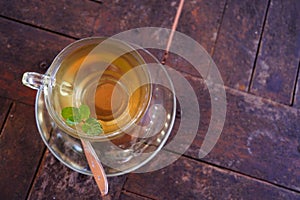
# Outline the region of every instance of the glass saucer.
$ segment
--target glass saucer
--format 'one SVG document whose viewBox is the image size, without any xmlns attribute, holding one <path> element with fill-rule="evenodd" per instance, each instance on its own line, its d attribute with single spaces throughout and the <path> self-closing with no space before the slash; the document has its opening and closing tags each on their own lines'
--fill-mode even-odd
<svg viewBox="0 0 300 200">
<path fill-rule="evenodd" d="M 169 136 L 173 126 L 175 118 L 176 102 L 175 94 L 172 82 L 163 66 L 159 66 L 158 69 L 154 67 L 151 71 L 152 87 L 152 95 L 149 106 L 142 120 L 128 134 L 124 133 L 118 137 L 105 141 L 91 141 L 92 146 L 102 163 L 108 177 L 120 175 L 131 172 L 146 164 L 157 154 L 164 145 Z M 80 173 L 88 175 L 92 175 L 85 157 L 80 140 L 67 134 L 58 127 L 51 118 L 47 111 L 45 104 L 43 91 L 39 90 L 36 97 L 35 112 L 37 126 L 43 141 L 54 156 L 66 166 Z"/>
</svg>

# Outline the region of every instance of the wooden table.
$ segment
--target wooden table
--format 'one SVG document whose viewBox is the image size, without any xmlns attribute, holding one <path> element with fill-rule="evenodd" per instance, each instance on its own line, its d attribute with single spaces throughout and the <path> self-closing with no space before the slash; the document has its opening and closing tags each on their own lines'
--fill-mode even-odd
<svg viewBox="0 0 300 200">
<path fill-rule="evenodd" d="M 198 153 L 209 124 L 210 110 L 210 99 L 202 78 L 187 61 L 175 55 L 170 55 L 167 60 L 167 64 L 180 72 L 194 87 L 199 100 L 201 115 L 199 130 L 193 143 L 183 156 L 168 167 L 149 173 L 139 174 L 133 173 L 109 179 L 109 198 L 114 199 L 300 199 L 300 80 L 299 69 L 300 47 L 300 2 L 296 0 L 200 0 L 185 2 L 177 30 L 191 37 L 201 44 L 211 55 L 218 66 L 226 87 L 227 99 L 227 114 L 224 128 L 216 147 L 203 159 L 199 159 Z M 36 92 L 25 87 L 21 83 L 22 74 L 27 71 L 44 72 L 59 51 L 74 40 L 90 36 L 110 36 L 128 29 L 149 26 L 171 28 L 179 1 L 149 1 L 130 0 L 126 1 L 90 1 L 86 0 L 38 1 L 1 0 L 0 5 L 0 75 L 0 129 L 0 200 L 24 199 L 101 199 L 96 184 L 92 178 L 73 171 L 63 165 L 46 149 L 37 130 L 34 117 L 34 101 Z M 157 56 L 162 56 L 164 52 L 158 52 Z M 180 116 L 176 117 L 177 124 Z"/>
</svg>

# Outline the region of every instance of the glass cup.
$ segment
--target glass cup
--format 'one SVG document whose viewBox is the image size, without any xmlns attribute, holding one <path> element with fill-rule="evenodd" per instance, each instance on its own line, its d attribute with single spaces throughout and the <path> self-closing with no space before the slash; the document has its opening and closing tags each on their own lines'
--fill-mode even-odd
<svg viewBox="0 0 300 200">
<path fill-rule="evenodd" d="M 176 104 L 175 95 L 172 83 L 167 73 L 154 56 L 144 49 L 115 39 L 98 37 L 91 37 L 74 42 L 65 48 L 58 54 L 45 74 L 41 74 L 34 72 L 28 72 L 24 73 L 22 81 L 24 85 L 38 90 L 36 101 L 36 119 L 38 128 L 43 140 L 52 153 L 61 161 L 69 167 L 84 174 L 91 174 L 81 146 L 80 139 L 84 139 L 90 141 L 95 151 L 103 164 L 108 176 L 123 174 L 138 168 L 150 160 L 162 147 L 169 135 L 174 122 Z M 104 132 L 94 135 L 89 135 L 82 129 L 82 123 L 70 124 L 62 115 L 63 108 L 80 108 L 81 105 L 88 105 L 90 112 L 90 117 L 96 119 L 101 125 Z M 159 69 L 149 68 L 148 63 L 155 63 L 159 65 Z"/>
<path fill-rule="evenodd" d="M 107 40 L 103 38 L 87 38 L 78 41 L 66 47 L 55 59 L 45 74 L 40 74 L 33 72 L 26 72 L 23 76 L 23 82 L 25 85 L 35 89 L 43 89 L 46 107 L 50 115 L 57 125 L 67 133 L 75 137 L 92 140 L 98 140 L 105 139 L 119 135 L 123 131 L 129 128 L 145 111 L 149 103 L 151 91 L 151 84 L 140 85 L 145 82 L 150 83 L 149 73 L 145 69 L 135 67 L 146 63 L 139 53 L 123 42 L 111 39 Z M 91 116 L 99 121 L 103 128 L 105 134 L 93 135 L 92 136 L 84 133 L 79 126 L 69 126 L 61 114 L 62 110 L 67 107 L 80 107 L 80 105 L 87 105 L 91 111 Z M 122 78 L 127 72 L 127 79 Z"/>
</svg>

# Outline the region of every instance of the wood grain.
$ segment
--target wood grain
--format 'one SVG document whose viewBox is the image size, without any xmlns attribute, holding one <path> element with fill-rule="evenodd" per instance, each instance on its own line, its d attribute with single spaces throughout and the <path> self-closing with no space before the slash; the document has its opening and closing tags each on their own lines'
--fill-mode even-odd
<svg viewBox="0 0 300 200">
<path fill-rule="evenodd" d="M 183 9 L 178 26 L 177 31 L 181 32 L 196 40 L 200 44 L 204 47 L 209 54 L 212 54 L 213 49 L 217 38 L 218 30 L 221 24 L 222 19 L 222 15 L 224 8 L 225 4 L 225 0 L 203 0 L 201 1 L 186 1 L 184 5 Z"/>
<path fill-rule="evenodd" d="M 175 16 L 177 6 L 177 1 L 161 1 L 157 0 L 153 1 L 140 1 L 136 0 L 130 1 L 108 1 L 96 2 L 85 0 L 75 0 L 53 1 L 46 2 L 40 1 L 34 1 L 30 2 L 13 0 L 5 0 L 0 2 L 0 6 L 1 8 L 0 15 L 24 22 L 49 30 L 76 38 L 81 38 L 94 35 L 109 36 L 132 28 L 143 27 L 164 27 L 171 28 L 174 16 Z"/>
<path fill-rule="evenodd" d="M 0 14 L 7 17 L 24 22 L 56 32 L 71 36 L 77 38 L 92 36 L 93 26 L 100 12 L 103 12 L 101 4 L 86 0 L 74 0 L 52 1 L 30 1 L 6 0 L 2 0 L 0 4 L 1 9 Z"/>
<path fill-rule="evenodd" d="M 106 199 L 300 199 L 300 109 L 300 73 L 296 81 L 296 76 L 299 65 L 299 2 L 295 0 L 282 1 L 272 0 L 241 0 L 202 0 L 200 1 L 185 1 L 183 13 L 179 21 L 178 30 L 190 36 L 198 42 L 212 55 L 218 66 L 226 86 L 227 98 L 227 115 L 224 129 L 218 142 L 210 154 L 203 159 L 199 159 L 198 154 L 209 125 L 211 114 L 211 97 L 205 84 L 189 63 L 177 56 L 172 54 L 168 57 L 167 64 L 184 74 L 196 93 L 198 102 L 190 102 L 199 104 L 200 116 L 196 138 L 184 156 L 169 166 L 154 172 L 139 174 L 132 173 L 124 176 L 109 178 L 109 195 Z M 133 28 L 152 26 L 171 28 L 179 1 L 141 1 L 137 0 L 127 1 L 68 0 L 58 1 L 32 1 L 2 0 L 0 4 L 1 8 L 0 13 L 0 74 L 0 124 L 3 128 L 0 137 L 0 199 L 100 199 L 100 193 L 92 177 L 82 175 L 69 169 L 57 160 L 47 151 L 43 158 L 44 146 L 37 131 L 34 119 L 34 99 L 36 92 L 23 86 L 21 82 L 22 74 L 27 71 L 34 71 L 44 73 L 57 53 L 76 38 L 86 37 L 94 35 L 109 36 Z M 182 117 L 190 117 L 193 121 L 193 112 L 181 113 L 178 105 L 175 127 L 167 144 L 171 142 L 176 136 Z M 191 134 L 190 124 L 186 124 L 184 130 L 186 134 L 180 140 L 179 149 L 184 145 L 187 134 Z M 143 170 L 167 159 L 155 157 Z M 293 107 L 285 106 L 291 104 L 296 82 L 297 83 Z M 161 60 L 162 52 L 154 50 L 154 54 Z M 182 86 L 178 86 L 179 92 L 187 89 Z M 167 151 L 166 156 L 175 155 Z M 252 94 L 244 93 L 249 89 Z M 39 166 L 41 158 L 43 163 Z"/>
<path fill-rule="evenodd" d="M 99 12 L 99 16 L 95 22 L 94 29 L 94 35 L 107 36 L 111 36 L 118 33 L 131 29 L 143 27 L 158 27 L 171 28 L 178 4 L 178 0 L 174 1 L 162 1 L 158 0 L 146 1 L 133 0 L 129 1 L 106 1 L 101 4 L 102 8 Z"/>
<path fill-rule="evenodd" d="M 294 90 L 294 85 L 296 81 L 298 66 L 300 58 L 300 17 L 299 13 L 300 7 L 300 2 L 296 0 L 288 0 L 283 2 L 281 1 L 271 0 L 269 11 L 260 47 L 255 70 L 253 78 L 253 82 L 251 88 L 251 92 L 259 96 L 271 99 L 275 101 L 289 105 L 291 104 Z"/>
<path fill-rule="evenodd" d="M 272 185 L 258 181 L 230 171 L 218 168 L 190 159 L 182 157 L 171 165 L 158 171 L 141 174 L 130 174 L 124 188 L 128 191 L 141 194 L 142 195 L 154 199 L 233 199 L 296 199 L 300 198 L 300 194 L 276 187 Z M 163 160 L 156 161 L 155 162 L 163 162 Z M 153 161 L 150 165 L 155 164 Z"/>
<path fill-rule="evenodd" d="M 245 91 L 248 89 L 253 68 L 259 41 L 262 30 L 262 27 L 268 2 L 268 0 L 246 0 L 242 1 L 236 0 L 228 0 L 227 2 L 225 11 L 214 53 L 213 58 L 218 67 L 224 82 L 226 86 Z"/>
<path fill-rule="evenodd" d="M 215 43 L 217 39 L 218 31 L 221 24 L 222 18 L 222 14 L 224 9 L 225 1 L 213 0 L 205 0 L 201 1 L 185 1 L 185 2 L 181 16 L 179 20 L 177 31 L 185 34 L 190 37 L 197 42 L 211 55 L 212 55 Z M 166 64 L 171 67 L 179 71 L 183 72 L 199 77 L 201 76 L 193 66 L 183 58 L 171 52 L 168 57 Z M 194 50 L 192 46 L 188 46 L 186 50 L 192 54 L 197 54 L 198 52 Z"/>
<path fill-rule="evenodd" d="M 23 73 L 27 71 L 32 71 L 44 74 L 54 58 L 63 48 L 74 40 L 67 38 L 31 27 L 1 18 L 0 19 L 0 52 L 1 50 L 0 59 L 0 75 L 1 73 L 0 82 L 1 86 L 0 91 L 0 96 L 9 98 L 21 102 L 33 105 L 36 92 L 35 91 L 24 86 L 21 81 Z"/>
<path fill-rule="evenodd" d="M 299 191 L 300 185 L 300 152 L 297 150 L 300 143 L 300 125 L 299 123 L 300 111 L 291 107 L 268 101 L 264 99 L 235 90 L 227 88 L 227 112 L 225 124 L 220 138 L 214 148 L 204 160 L 211 163 L 258 178 Z M 199 130 L 193 143 L 185 154 L 197 159 L 201 145 L 207 132 L 207 129 L 210 122 L 211 112 L 211 99 L 204 83 L 200 78 L 196 78 L 186 75 L 186 79 L 192 83 L 197 94 L 200 107 L 200 115 Z M 191 134 L 188 129 L 189 125 L 186 125 L 187 134 Z M 180 141 L 185 141 L 182 137 Z M 178 123 L 175 128 L 179 126 Z"/>
<path fill-rule="evenodd" d="M 1 135 L 0 140 L 0 199 L 25 199 L 30 188 L 31 182 L 33 181 L 37 167 L 41 158 L 45 147 L 36 128 L 34 117 L 34 107 L 19 103 L 18 104 L 14 104 L 10 112 L 6 123 Z"/>
<path fill-rule="evenodd" d="M 42 163 L 32 187 L 30 194 L 28 199 L 34 199 L 32 200 L 41 199 L 79 199 L 101 199 L 101 195 L 97 185 L 94 180 L 92 176 L 83 175 L 68 168 L 61 163 L 47 150 Z M 119 177 L 108 178 L 109 188 L 109 194 L 103 199 L 107 199 L 109 197 L 112 199 L 118 199 L 121 192 L 122 187 L 126 179 L 126 176 L 121 176 Z"/>
</svg>

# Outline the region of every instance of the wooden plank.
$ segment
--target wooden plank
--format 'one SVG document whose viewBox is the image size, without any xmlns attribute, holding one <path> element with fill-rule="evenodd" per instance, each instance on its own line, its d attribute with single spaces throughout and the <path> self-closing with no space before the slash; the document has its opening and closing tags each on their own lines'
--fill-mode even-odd
<svg viewBox="0 0 300 200">
<path fill-rule="evenodd" d="M 12 102 L 9 100 L 4 98 L 0 98 L 0 127 L 2 128 L 4 124 L 2 123 L 4 123 L 6 118 L 9 111 L 10 106 Z M 1 131 L 0 129 L 0 135 L 1 133 L 2 129 Z"/>
<path fill-rule="evenodd" d="M 94 31 L 94 35 L 101 35 L 110 36 L 129 29 L 143 27 L 158 27 L 171 28 L 173 23 L 177 8 L 179 4 L 179 1 L 142 1 L 135 0 L 131 1 L 116 1 L 109 4 L 104 2 L 103 5 L 105 7 L 104 12 L 100 12 L 100 15 L 95 24 Z M 205 0 L 203 1 L 185 1 L 183 12 L 179 21 L 178 28 L 177 30 L 190 36 L 204 46 L 209 52 L 211 51 L 216 38 L 216 32 L 217 32 L 225 2 L 225 0 L 220 1 L 218 0 Z M 171 54 L 168 60 L 168 65 L 186 73 L 195 74 L 192 66 L 185 65 L 186 61 Z M 154 51 L 150 51 L 161 61 L 163 57 L 164 52 L 158 50 Z M 177 68 L 177 62 L 184 64 Z M 157 38 L 159 43 L 159 33 L 154 37 Z M 177 60 L 173 61 L 174 57 Z"/>
<path fill-rule="evenodd" d="M 300 138 L 300 122 L 299 124 L 300 111 L 291 107 L 268 101 L 262 98 L 227 88 L 227 112 L 225 124 L 220 137 L 215 147 L 203 160 L 230 169 L 241 172 L 248 175 L 300 191 L 300 153 L 298 149 Z M 210 122 L 211 114 L 211 102 L 209 94 L 204 82 L 202 80 L 186 75 L 186 79 L 190 81 L 197 94 L 200 107 L 200 120 L 198 133 L 193 143 L 185 154 L 198 160 L 199 151 L 207 131 Z M 176 124 L 174 132 L 179 125 L 180 124 Z M 185 125 L 187 130 L 187 134 L 189 125 Z M 185 141 L 183 137 L 180 141 Z"/>
<path fill-rule="evenodd" d="M 1 73 L 0 82 L 1 87 L 0 90 L 0 96 L 8 98 L 29 104 L 34 104 L 35 93 L 37 92 L 24 86 L 21 82 L 23 73 L 27 71 L 33 71 L 41 73 L 44 73 L 54 58 L 65 46 L 73 41 L 73 40 L 54 34 L 36 29 L 31 27 L 14 22 L 1 18 L 0 19 L 0 52 L 1 50 L 0 59 L 0 75 Z"/>
<path fill-rule="evenodd" d="M 104 2 L 102 3 L 103 9 L 99 12 L 99 16 L 96 21 L 94 27 L 94 35 L 107 36 L 111 36 L 118 33 L 132 29 L 144 27 L 160 27 L 167 28 L 171 29 L 177 9 L 179 2 L 178 0 L 170 1 L 164 1 L 156 0 L 148 1 L 132 0 L 130 1 L 118 1 Z M 161 61 L 165 52 L 163 50 L 153 49 L 147 49 L 160 61 Z M 160 32 L 155 35 L 156 42 L 161 43 L 160 34 L 164 34 Z M 151 37 L 153 36 L 149 36 L 145 40 Z"/>
<path fill-rule="evenodd" d="M 225 0 L 204 0 L 202 1 L 185 1 L 181 16 L 178 24 L 177 31 L 185 34 L 193 39 L 201 45 L 208 53 L 212 55 L 214 47 L 217 37 L 219 28 L 221 21 L 223 10 L 224 10 Z M 179 56 L 170 53 L 167 60 L 166 64 L 171 67 L 179 71 L 187 73 L 199 77 L 200 75 L 194 68 L 193 66 L 184 59 Z M 186 49 L 191 53 L 197 53 L 191 46 L 190 49 Z"/>
<path fill-rule="evenodd" d="M 300 199 L 300 194 L 274 186 L 270 184 L 253 179 L 233 172 L 208 165 L 201 162 L 182 157 L 169 166 L 160 170 L 152 172 L 140 174 L 135 174 L 133 173 L 129 175 L 124 188 L 128 191 L 140 194 L 147 197 L 155 199 L 254 199 Z M 163 162 L 163 160 L 157 161 L 150 163 L 155 166 L 155 162 Z M 170 156 L 170 154 L 166 154 L 166 156 Z"/>
<path fill-rule="evenodd" d="M 201 44 L 208 53 L 212 54 L 213 48 L 216 41 L 219 27 L 221 22 L 222 14 L 224 10 L 225 0 L 204 0 L 202 1 L 185 1 L 183 9 L 178 26 L 177 30 L 185 34 L 194 39 Z"/>
<path fill-rule="evenodd" d="M 259 53 L 253 78 L 253 82 L 251 88 L 251 92 L 257 95 L 274 100 L 275 101 L 289 105 L 292 103 L 293 92 L 295 83 L 300 55 L 300 44 L 299 40 L 300 30 L 300 17 L 299 13 L 300 7 L 300 2 L 296 0 L 279 1 L 271 0 L 271 2 L 263 36 L 259 51 Z"/>
<path fill-rule="evenodd" d="M 171 28 L 178 4 L 177 1 L 161 1 L 157 0 L 153 1 L 141 1 L 137 0 L 129 1 L 112 1 L 96 2 L 85 0 L 70 0 L 55 2 L 57 1 L 42 2 L 44 1 L 36 1 L 29 3 L 24 1 L 20 2 L 16 0 L 5 0 L 0 3 L 1 10 L 0 15 L 4 16 L 24 22 L 50 30 L 77 38 L 87 37 L 94 35 L 109 36 L 133 28 L 149 26 L 166 27 Z"/>
<path fill-rule="evenodd" d="M 99 190 L 92 176 L 83 175 L 68 168 L 61 163 L 48 151 L 47 151 L 45 155 L 41 166 L 34 182 L 28 199 L 72 199 L 76 198 L 81 199 L 101 199 Z M 122 187 L 126 179 L 126 176 L 120 176 L 118 177 L 108 178 L 109 186 L 109 194 L 106 198 L 110 197 L 112 199 L 118 199 L 121 192 Z"/>
<path fill-rule="evenodd" d="M 250 84 L 250 79 L 254 64 L 262 27 L 267 6 L 268 0 L 247 0 L 243 1 L 235 0 L 227 0 L 226 8 L 217 41 L 213 58 L 218 67 L 226 87 L 227 86 L 241 90 L 247 90 Z"/>
<path fill-rule="evenodd" d="M 100 12 L 103 12 L 103 7 L 101 4 L 93 2 L 86 0 L 77 0 L 55 1 L 30 1 L 32 2 L 13 0 L 2 0 L 0 4 L 1 9 L 0 14 L 1 15 L 47 29 L 64 34 L 69 35 L 76 38 L 87 37 L 92 35 L 93 27 L 94 23 Z"/>
<path fill-rule="evenodd" d="M 148 200 L 150 199 L 142 196 L 140 196 L 136 194 L 135 194 L 125 191 L 123 191 L 120 196 L 119 200 Z"/>
<path fill-rule="evenodd" d="M 45 147 L 36 128 L 34 117 L 34 107 L 19 103 L 20 104 L 14 104 L 9 114 L 8 118 L 1 135 L 0 140 L 0 199 L 25 199 L 27 195 L 34 177 Z"/>
<path fill-rule="evenodd" d="M 294 101 L 293 107 L 300 108 L 300 69 L 298 72 L 298 80 L 296 84 L 295 92 Z"/>
<path fill-rule="evenodd" d="M 94 27 L 94 35 L 111 36 L 120 32 L 135 28 L 146 27 L 158 27 L 171 28 L 178 5 L 179 0 L 171 1 L 164 1 L 156 0 L 148 1 L 132 0 L 130 1 L 108 1 L 101 3 L 102 7 L 99 12 L 99 16 L 96 21 Z"/>
</svg>

